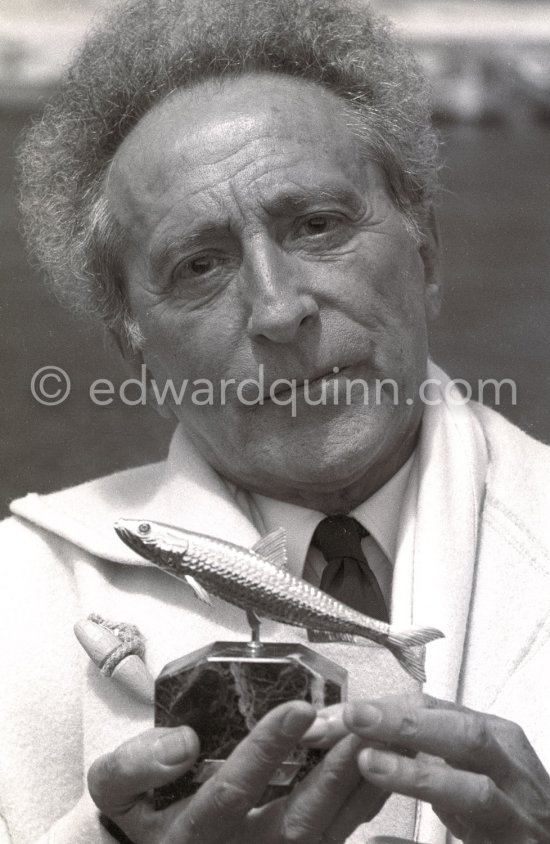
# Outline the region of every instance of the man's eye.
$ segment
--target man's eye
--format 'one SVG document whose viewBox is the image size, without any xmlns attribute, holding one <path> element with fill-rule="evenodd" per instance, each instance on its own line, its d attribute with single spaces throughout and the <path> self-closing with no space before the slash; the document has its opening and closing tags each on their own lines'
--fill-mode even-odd
<svg viewBox="0 0 550 844">
<path fill-rule="evenodd" d="M 214 259 L 208 256 L 199 256 L 187 262 L 185 266 L 191 275 L 196 276 L 201 276 L 211 271 L 215 264 Z"/>
<path fill-rule="evenodd" d="M 205 255 L 199 255 L 184 261 L 177 265 L 172 274 L 172 280 L 176 282 L 189 282 L 207 275 L 218 269 L 223 261 L 219 258 L 213 255 L 203 254 Z"/>
<path fill-rule="evenodd" d="M 344 237 L 349 228 L 346 224 L 346 218 L 340 215 L 327 213 L 318 213 L 301 220 L 298 226 L 298 233 L 300 237 L 314 238 L 318 237 L 324 242 L 325 238 L 321 236 Z"/>
<path fill-rule="evenodd" d="M 329 230 L 334 223 L 334 220 L 325 215 L 316 215 L 304 221 L 303 228 L 307 234 L 312 235 L 322 234 Z"/>
</svg>

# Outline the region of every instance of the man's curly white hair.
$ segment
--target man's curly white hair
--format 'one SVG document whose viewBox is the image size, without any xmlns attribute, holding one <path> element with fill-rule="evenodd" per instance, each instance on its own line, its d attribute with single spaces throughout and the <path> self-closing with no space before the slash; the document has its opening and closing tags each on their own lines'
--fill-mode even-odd
<svg viewBox="0 0 550 844">
<path fill-rule="evenodd" d="M 357 132 L 366 154 L 382 162 L 394 200 L 421 241 L 427 234 L 436 176 L 436 139 L 430 123 L 429 98 L 424 79 L 409 49 L 396 39 L 389 25 L 367 7 L 345 0 L 127 0 L 118 4 L 89 36 L 67 71 L 54 101 L 46 107 L 42 119 L 29 129 L 20 152 L 20 199 L 26 233 L 32 250 L 58 296 L 80 312 L 98 316 L 118 333 L 131 326 L 126 310 L 120 259 L 122 233 L 109 211 L 102 188 L 106 170 L 122 140 L 150 108 L 177 89 L 189 87 L 207 79 L 266 72 L 286 74 L 323 85 L 344 100 L 343 119 Z"/>
</svg>

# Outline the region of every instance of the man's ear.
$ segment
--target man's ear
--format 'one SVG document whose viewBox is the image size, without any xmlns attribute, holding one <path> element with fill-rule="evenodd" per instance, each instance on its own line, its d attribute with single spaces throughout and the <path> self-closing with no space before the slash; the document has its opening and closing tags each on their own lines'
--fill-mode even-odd
<svg viewBox="0 0 550 844">
<path fill-rule="evenodd" d="M 125 332 L 120 333 L 110 329 L 109 333 L 112 341 L 119 351 L 131 378 L 141 381 L 144 366 L 146 366 L 143 354 L 141 350 L 131 343 Z M 167 419 L 172 419 L 174 415 L 170 407 L 167 403 L 160 403 L 151 387 L 152 376 L 146 367 L 145 374 L 147 386 L 147 405 L 155 409 L 160 416 Z"/>
<path fill-rule="evenodd" d="M 439 230 L 433 205 L 429 207 L 426 229 L 423 235 L 423 239 L 419 252 L 424 265 L 425 285 L 425 299 L 426 313 L 428 321 L 434 321 L 440 315 L 442 296 L 442 281 L 440 261 L 440 247 Z"/>
<path fill-rule="evenodd" d="M 124 331 L 117 331 L 113 329 L 109 329 L 110 338 L 114 345 L 118 350 L 125 364 L 126 368 L 130 373 L 132 377 L 137 377 L 141 375 L 142 370 L 141 368 L 144 364 L 144 360 L 142 351 L 132 344 Z"/>
</svg>

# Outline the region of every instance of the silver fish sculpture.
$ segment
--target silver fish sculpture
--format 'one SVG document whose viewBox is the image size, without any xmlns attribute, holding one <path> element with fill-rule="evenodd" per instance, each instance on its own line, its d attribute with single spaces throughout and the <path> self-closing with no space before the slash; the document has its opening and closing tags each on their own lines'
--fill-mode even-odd
<svg viewBox="0 0 550 844">
<path fill-rule="evenodd" d="M 118 535 L 129 547 L 164 571 L 187 582 L 201 599 L 210 603 L 209 592 L 249 612 L 283 623 L 333 635 L 335 639 L 353 640 L 355 636 L 363 637 L 387 648 L 410 675 L 421 682 L 425 681 L 423 653 L 413 650 L 445 635 L 435 628 L 425 627 L 397 630 L 388 624 L 362 614 L 287 571 L 286 534 L 283 528 L 272 531 L 249 549 L 212 537 L 147 520 L 120 519 L 113 525 Z"/>
</svg>

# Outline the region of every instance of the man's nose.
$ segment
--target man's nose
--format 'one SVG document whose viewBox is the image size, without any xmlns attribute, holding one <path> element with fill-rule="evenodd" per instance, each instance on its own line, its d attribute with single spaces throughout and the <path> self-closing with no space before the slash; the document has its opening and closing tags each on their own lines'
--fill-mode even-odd
<svg viewBox="0 0 550 844">
<path fill-rule="evenodd" d="M 264 242 L 255 244 L 244 256 L 242 267 L 242 277 L 245 298 L 249 311 L 247 326 L 248 335 L 256 339 L 266 339 L 276 343 L 287 344 L 295 340 L 301 329 L 317 320 L 319 312 L 317 302 L 308 288 L 308 274 L 304 270 L 298 257 L 287 253 L 276 244 L 268 244 Z"/>
</svg>

